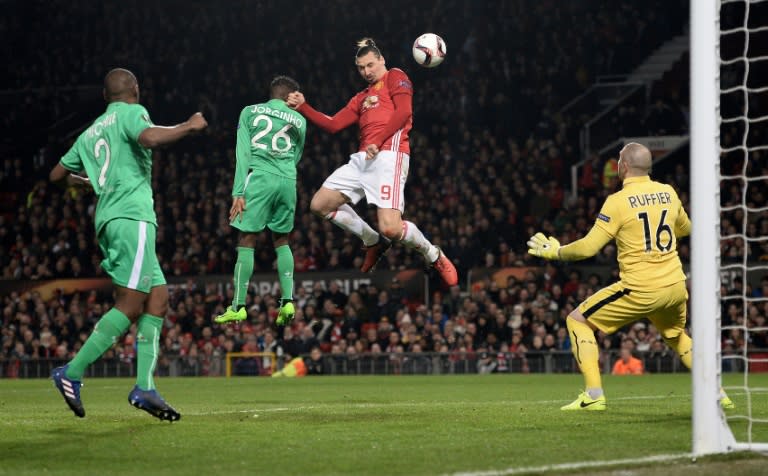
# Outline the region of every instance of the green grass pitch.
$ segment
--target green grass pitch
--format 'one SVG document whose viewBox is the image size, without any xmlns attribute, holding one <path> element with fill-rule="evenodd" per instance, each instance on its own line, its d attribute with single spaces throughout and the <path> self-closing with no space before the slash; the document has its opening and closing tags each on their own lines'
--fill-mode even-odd
<svg viewBox="0 0 768 476">
<path fill-rule="evenodd" d="M 615 474 L 616 468 L 632 468 L 635 474 L 767 474 L 768 459 L 745 453 L 708 459 L 692 464 L 689 458 L 653 463 L 653 456 L 685 454 L 691 452 L 691 382 L 689 374 L 633 377 L 605 377 L 608 412 L 560 412 L 559 407 L 576 397 L 583 383 L 580 375 L 502 375 L 358 377 L 309 377 L 297 379 L 244 378 L 160 378 L 157 382 L 162 395 L 183 414 L 178 423 L 161 422 L 126 403 L 133 381 L 126 379 L 87 379 L 81 393 L 88 416 L 84 419 L 75 418 L 49 380 L 0 380 L 0 475 L 62 474 L 219 475 L 437 475 L 462 473 L 478 476 L 510 474 Z M 753 415 L 768 420 L 768 392 L 752 395 Z M 729 415 L 744 415 L 748 399 L 744 393 L 731 392 L 738 408 Z M 753 439 L 768 442 L 768 423 L 753 425 Z M 745 438 L 747 426 L 744 420 L 732 420 L 737 438 Z M 754 386 L 768 387 L 768 374 L 750 376 Z M 602 461 L 631 460 L 612 467 L 598 466 Z M 739 384 L 741 376 L 729 376 L 725 384 Z"/>
</svg>

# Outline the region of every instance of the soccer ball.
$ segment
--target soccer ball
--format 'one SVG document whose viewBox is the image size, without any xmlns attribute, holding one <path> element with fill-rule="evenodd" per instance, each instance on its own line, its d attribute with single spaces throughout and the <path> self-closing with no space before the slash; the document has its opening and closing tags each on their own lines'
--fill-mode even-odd
<svg viewBox="0 0 768 476">
<path fill-rule="evenodd" d="M 435 67 L 442 63 L 447 52 L 447 48 L 443 39 L 438 35 L 431 33 L 425 33 L 417 38 L 413 44 L 412 53 L 415 60 L 419 65 L 429 68 Z"/>
</svg>

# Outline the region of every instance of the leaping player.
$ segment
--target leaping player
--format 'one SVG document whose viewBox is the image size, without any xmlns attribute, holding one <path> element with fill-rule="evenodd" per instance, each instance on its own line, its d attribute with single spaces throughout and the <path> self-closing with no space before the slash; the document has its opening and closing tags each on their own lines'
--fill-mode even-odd
<svg viewBox="0 0 768 476">
<path fill-rule="evenodd" d="M 458 284 L 457 270 L 440 249 L 427 240 L 415 224 L 402 218 L 404 207 L 404 188 L 408 174 L 410 153 L 408 137 L 413 117 L 412 106 L 413 86 L 407 75 L 400 68 L 387 69 L 383 55 L 371 38 L 359 40 L 355 61 L 358 72 L 368 82 L 368 87 L 351 98 L 347 105 L 331 117 L 317 111 L 308 104 L 301 92 L 290 93 L 287 104 L 301 113 L 314 124 L 333 134 L 357 123 L 361 132 L 359 151 L 351 155 L 349 162 L 334 171 L 312 198 L 310 206 L 312 212 L 360 238 L 366 248 L 366 255 L 360 271 L 369 272 L 386 253 L 395 241 L 420 252 L 428 264 L 436 269 L 448 287 Z M 349 204 L 357 204 L 363 197 L 377 208 L 379 233 L 366 223 Z"/>
</svg>

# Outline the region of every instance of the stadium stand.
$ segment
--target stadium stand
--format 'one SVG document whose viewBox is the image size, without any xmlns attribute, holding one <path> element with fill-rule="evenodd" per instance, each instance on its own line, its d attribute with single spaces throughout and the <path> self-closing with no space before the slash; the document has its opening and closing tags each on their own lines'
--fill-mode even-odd
<svg viewBox="0 0 768 476">
<path fill-rule="evenodd" d="M 153 186 L 159 225 L 158 254 L 167 276 L 189 278 L 230 273 L 236 236 L 227 223 L 233 170 L 234 126 L 240 107 L 264 99 L 269 78 L 280 73 L 296 77 L 317 109 L 333 113 L 361 85 L 353 67 L 354 40 L 367 34 L 376 38 L 390 65 L 404 68 L 415 84 L 413 150 L 405 212 L 452 257 L 462 277 L 472 269 L 535 264 L 525 253 L 525 240 L 535 229 L 554 234 L 565 244 L 587 233 L 602 202 L 615 186 L 598 157 L 582 167 L 578 196 L 569 200 L 567 190 L 569 167 L 579 160 L 577 121 L 556 112 L 601 75 L 625 73 L 667 39 L 683 32 L 688 2 L 655 0 L 636 6 L 595 1 L 560 3 L 552 16 L 552 0 L 536 2 L 481 2 L 447 0 L 440 9 L 456 13 L 437 17 L 413 2 L 395 0 L 387 4 L 394 14 L 356 31 L 338 32 L 338 25 L 362 15 L 363 4 L 338 0 L 322 10 L 300 1 L 286 23 L 287 10 L 273 2 L 229 1 L 227 9 L 203 0 L 159 2 L 92 2 L 55 0 L 51 2 L 15 2 L 16 14 L 0 18 L 3 32 L 19 41 L 4 45 L 1 53 L 7 72 L 0 80 L 6 134 L 0 147 L 0 279 L 13 280 L 104 277 L 93 232 L 93 195 L 58 191 L 46 183 L 47 172 L 90 118 L 101 109 L 99 80 L 110 67 L 125 66 L 138 74 L 144 103 L 157 123 L 172 123 L 194 108 L 204 110 L 211 126 L 205 135 L 154 154 Z M 341 372 L 337 363 L 380 352 L 405 353 L 391 371 L 434 371 L 433 366 L 470 359 L 474 371 L 574 371 L 562 322 L 574 305 L 604 283 L 598 275 L 576 283 L 570 278 L 579 268 L 549 266 L 544 273 L 498 287 L 489 280 L 458 295 L 449 292 L 429 306 L 397 299 L 397 292 L 372 295 L 350 294 L 348 304 L 330 307 L 322 290 L 302 302 L 294 325 L 279 342 L 282 355 L 305 355 L 317 345 L 327 357 L 325 372 Z M 212 327 L 210 317 L 224 310 L 231 296 L 192 286 L 173 289 L 163 344 L 164 360 L 158 372 L 172 375 L 223 374 L 222 357 L 226 352 L 278 350 L 271 339 L 276 308 L 274 295 L 249 296 L 249 323 L 239 328 Z M 98 292 L 78 292 L 45 300 L 30 292 L 3 295 L 0 364 L 4 377 L 48 372 L 22 362 L 71 358 L 112 299 Z M 309 214 L 309 200 L 328 172 L 344 162 L 357 143 L 353 129 L 332 137 L 310 127 L 304 159 L 300 165 L 297 223 L 292 238 L 297 272 L 346 270 L 360 267 L 360 243 Z M 658 84 L 643 110 L 626 108 L 616 123 L 652 134 L 672 127 L 677 134 L 688 130 L 682 114 L 672 117 L 668 111 L 685 108 L 678 67 Z M 650 372 L 675 363 L 651 326 L 636 326 L 603 341 L 607 352 L 626 345 L 646 354 L 645 366 Z M 450 46 L 448 60 L 435 71 L 419 69 L 409 58 L 411 40 L 427 28 L 440 32 Z M 105 358 L 104 374 L 130 372 L 134 344 L 128 334 Z M 395 246 L 379 269 L 398 270 L 421 267 L 421 257 Z M 687 177 L 677 161 L 666 165 L 687 207 Z M 273 270 L 273 254 L 266 242 L 256 257 L 255 272 Z M 121 21 L 82 25 L 79 16 L 92 9 Z M 591 264 L 614 264 L 615 248 L 609 245 Z M 419 360 L 417 354 L 436 352 L 449 356 L 447 361 Z M 750 344 L 728 335 L 733 351 Z M 755 305 L 754 318 L 765 320 L 766 308 Z M 767 218 L 753 225 L 766 234 Z M 756 249 L 753 256 L 767 256 L 768 250 Z M 757 294 L 768 292 L 765 278 Z M 562 352 L 562 360 L 543 357 Z M 757 187 L 755 201 L 767 192 Z M 379 368 L 391 360 L 377 357 Z M 725 226 L 740 226 L 729 218 Z"/>
</svg>

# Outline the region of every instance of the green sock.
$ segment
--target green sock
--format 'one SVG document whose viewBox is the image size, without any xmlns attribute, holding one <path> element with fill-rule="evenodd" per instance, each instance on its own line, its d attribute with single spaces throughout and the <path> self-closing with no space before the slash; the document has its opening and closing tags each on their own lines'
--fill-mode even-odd
<svg viewBox="0 0 768 476">
<path fill-rule="evenodd" d="M 245 305 L 249 281 L 253 272 L 254 254 L 254 249 L 245 247 L 237 247 L 238 256 L 234 272 L 234 297 L 232 303 L 232 308 L 236 311 Z"/>
<path fill-rule="evenodd" d="M 277 265 L 283 300 L 292 300 L 292 295 L 294 284 L 294 261 L 292 252 L 289 245 L 283 245 L 274 249 L 277 255 Z"/>
<path fill-rule="evenodd" d="M 136 383 L 139 388 L 143 390 L 151 390 L 155 388 L 153 377 L 159 352 L 159 340 L 163 323 L 163 318 L 144 313 L 137 322 L 137 376 Z"/>
<path fill-rule="evenodd" d="M 131 323 L 127 316 L 117 309 L 113 307 L 97 323 L 93 331 L 74 358 L 69 362 L 66 374 L 67 378 L 75 380 L 81 380 L 86 368 L 112 346 L 118 337 L 120 336 L 130 327 Z"/>
</svg>

